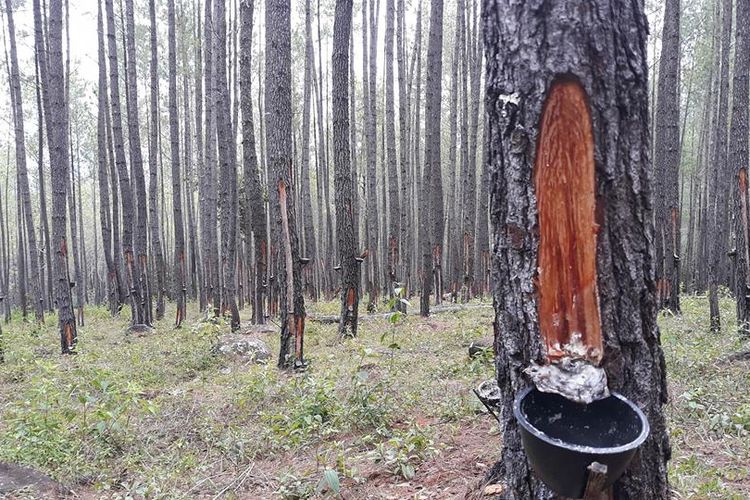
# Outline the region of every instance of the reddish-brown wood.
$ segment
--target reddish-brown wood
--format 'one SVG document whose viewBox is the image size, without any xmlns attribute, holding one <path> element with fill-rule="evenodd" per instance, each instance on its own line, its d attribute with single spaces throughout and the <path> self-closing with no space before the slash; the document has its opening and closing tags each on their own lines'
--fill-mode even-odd
<svg viewBox="0 0 750 500">
<path fill-rule="evenodd" d="M 568 80 L 556 82 L 550 89 L 543 112 L 534 170 L 534 179 L 537 202 L 539 227 L 538 282 L 540 330 L 546 346 L 549 361 L 563 356 L 562 346 L 568 343 L 574 334 L 580 334 L 582 342 L 588 347 L 588 358 L 597 363 L 601 359 L 602 342 L 596 278 L 596 239 L 598 228 L 595 219 L 595 185 L 594 146 L 591 119 L 585 92 L 579 83 Z"/>
</svg>

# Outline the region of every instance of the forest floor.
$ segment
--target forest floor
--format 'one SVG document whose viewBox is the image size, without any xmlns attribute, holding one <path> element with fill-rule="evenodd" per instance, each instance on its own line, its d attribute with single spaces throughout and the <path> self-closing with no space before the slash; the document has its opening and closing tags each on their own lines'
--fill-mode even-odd
<svg viewBox="0 0 750 500">
<path fill-rule="evenodd" d="M 359 338 L 339 343 L 335 325 L 307 322 L 305 349 L 310 365 L 304 373 L 280 373 L 273 361 L 278 348 L 277 330 L 249 334 L 266 342 L 274 353 L 268 365 L 243 363 L 213 353 L 216 338 L 228 327 L 203 321 L 197 308 L 190 309 L 188 324 L 176 331 L 166 319 L 148 334 L 126 334 L 127 314 L 113 320 L 104 309 L 89 308 L 76 356 L 59 357 L 54 317 L 42 328 L 16 320 L 3 326 L 6 363 L 0 366 L 0 461 L 27 465 L 58 480 L 80 498 L 305 498 L 317 495 L 350 499 L 457 498 L 482 490 L 481 479 L 498 456 L 501 445 L 497 424 L 471 393 L 471 388 L 494 375 L 490 354 L 468 359 L 467 350 L 470 341 L 491 336 L 492 309 L 479 307 L 430 317 L 376 318 L 361 322 Z M 669 419 L 673 453 L 669 477 L 677 498 L 750 498 L 750 361 L 728 361 L 729 354 L 750 348 L 750 343 L 741 343 L 733 329 L 734 302 L 726 298 L 721 305 L 726 327 L 721 335 L 709 334 L 706 298 L 683 298 L 683 316 L 660 318 L 670 386 Z M 308 305 L 310 316 L 337 314 L 337 302 Z M 12 498 L 34 498 L 34 493 L 21 489 Z"/>
</svg>

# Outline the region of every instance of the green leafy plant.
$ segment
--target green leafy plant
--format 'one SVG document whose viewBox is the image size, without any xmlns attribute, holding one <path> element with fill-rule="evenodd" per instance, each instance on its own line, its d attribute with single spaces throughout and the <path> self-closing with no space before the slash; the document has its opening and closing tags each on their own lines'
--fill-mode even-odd
<svg viewBox="0 0 750 500">
<path fill-rule="evenodd" d="M 396 431 L 389 440 L 377 444 L 374 450 L 370 452 L 370 458 L 377 463 L 381 463 L 392 473 L 405 479 L 412 479 L 416 472 L 416 466 L 423 461 L 439 453 L 433 440 L 421 426 L 410 426 L 404 431 Z"/>
</svg>

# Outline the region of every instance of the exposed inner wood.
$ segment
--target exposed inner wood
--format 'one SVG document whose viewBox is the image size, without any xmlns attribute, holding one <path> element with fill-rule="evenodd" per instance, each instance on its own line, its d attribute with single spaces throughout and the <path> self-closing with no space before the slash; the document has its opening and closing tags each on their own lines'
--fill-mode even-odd
<svg viewBox="0 0 750 500">
<path fill-rule="evenodd" d="M 596 241 L 598 226 L 595 221 L 595 183 L 594 146 L 591 119 L 585 92 L 578 82 L 571 81 L 559 81 L 549 91 L 543 112 L 534 170 L 534 180 L 537 202 L 540 239 L 538 258 L 538 283 L 540 330 L 545 342 L 548 360 L 559 359 L 563 354 L 562 346 L 571 342 L 575 333 L 587 349 L 587 358 L 596 363 L 601 360 L 602 346 L 601 325 L 598 305 L 596 273 Z"/>
</svg>

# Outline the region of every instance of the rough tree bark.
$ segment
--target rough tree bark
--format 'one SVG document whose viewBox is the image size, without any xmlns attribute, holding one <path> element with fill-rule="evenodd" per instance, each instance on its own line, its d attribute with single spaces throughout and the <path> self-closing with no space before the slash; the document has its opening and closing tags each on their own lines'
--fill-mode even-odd
<svg viewBox="0 0 750 500">
<path fill-rule="evenodd" d="M 377 70 L 377 35 L 376 0 L 370 0 L 369 7 L 369 67 L 367 77 L 363 81 L 367 87 L 363 91 L 369 95 L 365 100 L 365 121 L 367 158 L 366 191 L 366 213 L 369 256 L 367 260 L 368 264 L 368 311 L 377 309 L 378 296 L 380 288 L 379 250 L 377 196 L 377 101 L 376 92 Z M 367 67 L 368 57 L 363 56 L 363 66 Z M 363 1 L 363 10 L 366 5 Z M 362 33 L 365 38 L 367 33 Z"/>
<path fill-rule="evenodd" d="M 151 240 L 151 249 L 153 257 L 157 283 L 156 304 L 154 319 L 159 320 L 164 317 L 165 309 L 166 277 L 166 267 L 159 220 L 158 193 L 158 153 L 160 145 L 159 126 L 159 103 L 158 48 L 155 0 L 149 0 L 150 34 L 150 125 L 149 129 L 150 135 L 148 159 L 149 165 L 149 225 Z"/>
<path fill-rule="evenodd" d="M 388 256 L 389 294 L 392 295 L 396 283 L 399 279 L 398 272 L 400 264 L 400 249 L 399 240 L 400 212 L 398 174 L 398 162 L 396 150 L 396 142 L 395 119 L 393 54 L 394 36 L 394 19 L 395 11 L 394 0 L 386 0 L 385 56 L 385 140 L 386 144 L 385 153 L 387 162 L 388 210 L 388 235 L 387 242 Z"/>
<path fill-rule="evenodd" d="M 32 295 L 36 321 L 42 323 L 44 319 L 44 296 L 42 292 L 39 267 L 39 254 L 33 215 L 26 159 L 23 102 L 20 81 L 20 73 L 17 54 L 14 18 L 11 0 L 5 0 L 9 38 L 10 52 L 10 88 L 12 115 L 14 123 L 15 147 L 15 156 L 18 185 L 29 248 L 29 264 Z"/>
<path fill-rule="evenodd" d="M 226 41 L 227 37 L 226 22 L 225 0 L 215 0 L 214 30 L 215 36 L 215 44 L 214 48 L 215 62 L 217 127 L 218 149 L 220 165 L 221 183 L 220 198 L 222 237 L 221 248 L 223 285 L 222 304 L 222 312 L 229 312 L 231 319 L 230 324 L 233 331 L 239 329 L 240 320 L 236 297 L 236 264 L 237 190 L 236 148 L 231 119 L 231 103 L 227 78 L 227 64 Z"/>
<path fill-rule="evenodd" d="M 77 340 L 76 320 L 72 308 L 70 281 L 68 271 L 68 248 L 66 230 L 66 200 L 69 175 L 68 115 L 65 97 L 62 40 L 62 0 L 50 0 L 48 40 L 49 52 L 49 59 L 45 56 L 39 61 L 48 68 L 48 79 L 42 79 L 43 91 L 47 96 L 48 108 L 48 143 L 50 154 L 52 201 L 52 224 L 55 274 L 56 278 L 55 295 L 58 311 L 58 322 L 61 339 L 61 350 L 64 355 L 74 351 Z M 38 0 L 34 0 L 35 21 L 41 25 L 41 17 Z M 38 47 L 45 44 L 44 39 L 36 41 Z M 42 33 L 40 28 L 36 33 Z"/>
<path fill-rule="evenodd" d="M 311 191 L 310 168 L 310 122 L 312 83 L 312 75 L 314 62 L 310 0 L 305 0 L 305 53 L 303 91 L 302 138 L 301 178 L 302 202 L 303 247 L 305 254 L 314 265 L 305 268 L 306 280 L 306 285 L 313 300 L 317 300 L 318 292 L 316 270 L 321 268 L 318 261 L 315 229 L 313 219 Z"/>
<path fill-rule="evenodd" d="M 680 114 L 680 0 L 667 0 L 665 4 L 664 21 L 660 62 L 654 130 L 655 207 L 656 277 L 659 306 L 675 313 L 680 311 L 679 301 L 681 220 L 678 199 L 680 152 L 679 118 Z"/>
<path fill-rule="evenodd" d="M 128 62 L 126 69 L 126 85 L 128 90 L 126 102 L 128 119 L 128 134 L 130 145 L 131 174 L 134 182 L 135 205 L 134 246 L 136 257 L 135 269 L 136 277 L 134 284 L 137 290 L 138 301 L 136 305 L 137 323 L 150 325 L 153 319 L 152 314 L 152 302 L 148 255 L 147 227 L 148 227 L 146 186 L 141 148 L 141 142 L 138 111 L 136 46 L 135 41 L 134 0 L 125 0 L 125 14 L 126 36 L 125 51 Z"/>
<path fill-rule="evenodd" d="M 341 311 L 339 323 L 339 336 L 356 336 L 360 289 L 360 260 L 358 256 L 358 236 L 354 229 L 354 184 L 351 177 L 349 138 L 349 84 L 348 77 L 350 36 L 352 19 L 352 0 L 336 0 L 332 62 L 332 103 L 334 159 L 334 177 L 338 251 L 341 270 Z"/>
<path fill-rule="evenodd" d="M 464 0 L 457 0 L 455 37 L 451 65 L 451 96 L 449 112 L 449 144 L 448 163 L 449 167 L 448 188 L 449 217 L 447 219 L 447 239 L 446 256 L 448 289 L 453 299 L 458 295 L 458 281 L 461 274 L 459 236 L 461 225 L 460 215 L 463 206 L 460 187 L 457 181 L 459 174 L 461 179 L 465 178 L 466 172 L 457 173 L 463 164 L 457 162 L 458 154 L 457 146 L 458 116 L 459 76 L 458 69 L 460 60 L 465 61 L 465 57 L 462 50 L 464 46 L 465 30 Z M 462 148 L 462 157 L 466 156 L 466 151 Z"/>
<path fill-rule="evenodd" d="M 266 226 L 266 213 L 259 168 L 256 156 L 252 102 L 252 73 L 251 58 L 254 0 L 240 2 L 241 29 L 240 40 L 240 94 L 242 113 L 243 157 L 246 206 L 249 211 L 246 236 L 253 235 L 254 261 L 249 268 L 253 270 L 254 279 L 252 323 L 265 324 L 265 305 L 268 240 Z"/>
<path fill-rule="evenodd" d="M 711 237 L 709 245 L 709 290 L 710 326 L 712 331 L 719 332 L 721 327 L 720 313 L 718 301 L 718 287 L 722 281 L 722 263 L 726 253 L 728 218 L 727 220 L 728 198 L 727 194 L 728 184 L 727 139 L 730 41 L 732 28 L 732 0 L 722 0 L 722 14 L 721 43 L 720 58 L 721 66 L 719 80 L 719 102 L 714 124 L 715 149 L 712 156 L 713 174 L 711 187 L 712 194 L 711 199 L 712 211 Z"/>
<path fill-rule="evenodd" d="M 215 99 L 213 93 L 215 89 L 215 75 L 212 40 L 214 31 L 212 1 L 205 0 L 204 19 L 204 53 L 205 139 L 204 171 L 201 176 L 200 190 L 201 206 L 201 220 L 204 264 L 203 268 L 206 275 L 206 285 L 215 316 L 219 315 L 221 302 L 219 280 L 219 259 L 217 221 L 217 199 L 216 152 L 217 140 L 215 132 L 216 126 L 216 120 Z"/>
<path fill-rule="evenodd" d="M 120 306 L 119 295 L 120 287 L 118 274 L 113 256 L 113 248 L 112 221 L 110 205 L 110 190 L 108 176 L 108 160 L 106 122 L 106 116 L 108 112 L 107 82 L 106 69 L 106 57 L 104 45 L 104 32 L 101 2 L 97 2 L 98 6 L 98 62 L 99 66 L 98 77 L 98 109 L 97 122 L 98 182 L 100 202 L 100 219 L 105 262 L 107 269 L 108 296 L 110 312 L 114 317 Z"/>
<path fill-rule="evenodd" d="M 472 31 L 474 35 L 474 45 L 469 51 L 469 56 L 471 83 L 471 102 L 468 149 L 468 168 L 464 186 L 465 202 L 463 217 L 463 267 L 465 291 L 462 301 L 467 302 L 473 288 L 474 274 L 474 249 L 476 242 L 475 226 L 476 212 L 476 181 L 479 121 L 480 111 L 480 83 L 482 76 L 483 46 L 482 29 L 477 29 L 477 2 L 474 0 L 472 12 Z"/>
<path fill-rule="evenodd" d="M 750 293 L 748 285 L 748 264 L 750 260 L 750 218 L 748 198 L 748 109 L 750 74 L 750 2 L 738 2 L 736 10 L 737 25 L 735 39 L 735 53 L 732 101 L 732 117 L 729 148 L 729 166 L 737 174 L 734 180 L 737 191 L 734 198 L 736 246 L 735 293 L 737 304 L 737 326 L 740 333 L 746 336 L 750 334 L 750 303 L 747 298 Z"/>
<path fill-rule="evenodd" d="M 176 44 L 175 21 L 175 7 L 174 0 L 168 0 L 167 4 L 168 10 L 168 97 L 172 182 L 173 219 L 175 240 L 174 267 L 175 271 L 174 284 L 174 299 L 177 305 L 175 320 L 175 326 L 180 327 L 186 315 L 186 274 L 185 243 L 182 201 L 182 188 L 180 168 L 179 137 L 179 123 L 177 107 Z"/>
<path fill-rule="evenodd" d="M 37 109 L 37 120 L 38 144 L 37 161 L 39 181 L 39 192 L 40 216 L 42 223 L 42 233 L 44 241 L 44 267 L 46 275 L 45 298 L 47 311 L 53 311 L 53 274 L 51 253 L 49 220 L 48 215 L 46 186 L 44 168 L 44 145 L 45 141 L 44 128 L 44 112 L 42 106 L 41 90 L 39 64 L 39 59 L 35 50 L 35 89 Z"/>
<path fill-rule="evenodd" d="M 667 462 L 670 452 L 663 407 L 667 399 L 664 359 L 660 344 L 654 275 L 646 48 L 647 22 L 642 1 L 599 0 L 594 3 L 577 0 L 560 1 L 541 12 L 528 3 L 509 4 L 499 0 L 485 0 L 483 11 L 487 77 L 488 147 L 492 223 L 494 231 L 493 278 L 494 283 L 496 372 L 501 393 L 503 441 L 502 459 L 493 471 L 507 486 L 508 499 L 552 499 L 552 493 L 533 475 L 525 456 L 511 406 L 517 393 L 530 384 L 522 370 L 545 355 L 540 337 L 537 287 L 541 229 L 572 224 L 575 220 L 538 220 L 536 183 L 559 186 L 559 178 L 548 173 L 547 169 L 575 168 L 586 162 L 594 179 L 589 189 L 574 196 L 588 196 L 595 249 L 595 276 L 590 277 L 598 291 L 598 313 L 604 345 L 602 365 L 607 372 L 609 387 L 634 401 L 647 415 L 652 432 L 614 488 L 615 498 L 668 498 Z M 550 142 L 537 145 L 547 94 L 554 88 L 570 89 L 575 98 L 565 93 L 556 102 L 562 111 L 548 114 Z M 542 153 L 556 161 L 547 165 L 535 179 L 535 155 Z M 565 158 L 582 155 L 587 150 L 584 160 L 565 162 Z M 560 157 L 548 154 L 561 149 Z"/>
<path fill-rule="evenodd" d="M 409 264 L 412 244 L 412 233 L 409 207 L 412 201 L 410 195 L 411 188 L 410 144 L 410 111 L 409 90 L 407 90 L 407 73 L 405 26 L 405 0 L 397 0 L 396 53 L 398 72 L 399 126 L 399 157 L 400 179 L 400 212 L 399 216 L 400 240 L 399 254 L 401 279 L 407 295 L 411 284 L 410 268 Z"/>
<path fill-rule="evenodd" d="M 270 168 L 269 189 L 272 193 L 272 210 L 277 228 L 274 232 L 275 246 L 283 250 L 284 258 L 278 259 L 277 274 L 281 322 L 281 338 L 278 364 L 279 368 L 303 367 L 303 340 L 305 315 L 298 239 L 296 229 L 291 177 L 292 168 L 291 41 L 290 0 L 269 0 L 266 4 L 266 42 L 265 113 L 267 137 L 267 156 Z M 290 345 L 292 338 L 294 342 L 293 352 Z"/>
<path fill-rule="evenodd" d="M 122 203 L 122 225 L 121 248 L 116 249 L 124 258 L 126 293 L 130 300 L 132 315 L 131 322 L 136 325 L 141 319 L 139 312 L 141 299 L 136 288 L 133 247 L 133 228 L 135 217 L 133 205 L 133 193 L 125 157 L 119 85 L 118 49 L 117 49 L 113 2 L 112 0 L 105 0 L 108 47 L 109 53 L 109 84 L 112 128 L 114 147 L 114 158 L 119 180 L 120 196 Z"/>
<path fill-rule="evenodd" d="M 422 256 L 422 282 L 420 306 L 420 315 L 430 316 L 430 295 L 434 290 L 437 303 L 440 290 L 443 226 L 443 209 L 441 171 L 441 140 L 442 38 L 443 4 L 442 0 L 431 1 L 430 28 L 428 44 L 425 104 L 425 161 L 422 179 L 423 193 L 420 197 L 419 237 Z"/>
</svg>

